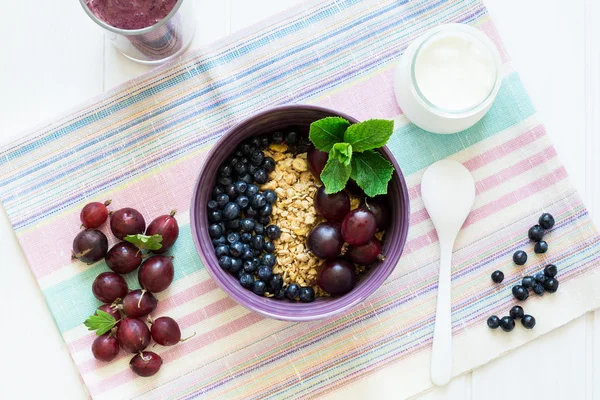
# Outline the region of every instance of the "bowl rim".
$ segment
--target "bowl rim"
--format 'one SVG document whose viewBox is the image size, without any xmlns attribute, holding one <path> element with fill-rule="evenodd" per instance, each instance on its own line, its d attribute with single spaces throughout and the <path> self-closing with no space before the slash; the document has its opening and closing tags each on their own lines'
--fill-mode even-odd
<svg viewBox="0 0 600 400">
<path fill-rule="evenodd" d="M 267 306 L 274 300 L 259 296 L 253 295 L 256 299 L 250 297 L 246 298 L 240 295 L 229 286 L 223 277 L 230 275 L 217 266 L 212 266 L 211 261 L 207 257 L 201 242 L 201 236 L 202 232 L 198 229 L 199 215 L 198 211 L 200 206 L 197 201 L 202 189 L 201 179 L 209 165 L 208 161 L 220 150 L 220 144 L 232 134 L 254 120 L 276 112 L 285 111 L 309 110 L 342 117 L 353 123 L 359 123 L 357 119 L 345 113 L 324 107 L 304 104 L 290 104 L 267 108 L 244 119 L 229 128 L 213 146 L 208 153 L 196 179 L 191 199 L 190 214 L 190 229 L 196 250 L 203 264 L 212 279 L 216 281 L 217 285 L 239 304 L 248 309 L 270 318 L 287 321 L 298 322 L 320 320 L 340 314 L 358 305 L 380 288 L 396 267 L 404 249 L 408 235 L 410 211 L 410 203 L 407 185 L 403 174 L 395 158 L 386 145 L 380 149 L 383 154 L 394 167 L 399 186 L 398 191 L 401 197 L 401 202 L 405 205 L 403 215 L 397 215 L 397 218 L 403 218 L 404 223 L 400 224 L 399 232 L 394 232 L 398 239 L 393 242 L 397 259 L 393 265 L 388 265 L 385 270 L 369 279 L 369 286 L 360 291 L 353 291 L 346 295 L 337 297 L 330 301 L 318 302 L 324 304 L 310 303 L 289 303 L 293 304 L 311 304 L 313 313 L 283 314 L 273 311 Z M 332 307 L 331 303 L 339 304 L 339 307 Z M 248 289 L 242 289 L 250 293 Z"/>
</svg>

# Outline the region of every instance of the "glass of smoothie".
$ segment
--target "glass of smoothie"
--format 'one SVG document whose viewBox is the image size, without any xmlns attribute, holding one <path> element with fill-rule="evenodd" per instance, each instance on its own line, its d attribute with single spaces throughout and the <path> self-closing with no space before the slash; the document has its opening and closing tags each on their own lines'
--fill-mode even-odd
<svg viewBox="0 0 600 400">
<path fill-rule="evenodd" d="M 174 58 L 184 52 L 192 40 L 195 28 L 195 23 L 192 0 L 79 0 L 86 13 L 105 31 L 106 36 L 121 53 L 132 60 L 143 64 L 152 65 L 159 64 Z"/>
</svg>

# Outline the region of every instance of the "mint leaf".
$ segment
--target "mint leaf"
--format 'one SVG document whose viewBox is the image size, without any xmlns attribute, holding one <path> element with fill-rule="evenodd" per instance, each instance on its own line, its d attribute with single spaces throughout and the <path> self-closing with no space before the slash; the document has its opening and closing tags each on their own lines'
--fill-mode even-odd
<svg viewBox="0 0 600 400">
<path fill-rule="evenodd" d="M 349 166 L 351 162 L 352 152 L 352 146 L 347 143 L 335 143 L 330 153 L 329 158 L 334 158 L 338 160 L 338 161 L 346 166 Z"/>
<path fill-rule="evenodd" d="M 378 148 L 383 146 L 386 144 L 393 132 L 394 121 L 386 120 L 373 119 L 352 125 L 345 131 L 344 138 L 344 142 L 351 144 L 354 152 L 362 152 Z"/>
<path fill-rule="evenodd" d="M 85 326 L 88 327 L 88 330 L 93 331 L 95 330 L 97 335 L 99 336 L 104 334 L 111 330 L 116 324 L 117 322 L 113 316 L 101 310 L 96 310 L 96 313 L 88 318 L 84 323 Z"/>
<path fill-rule="evenodd" d="M 330 152 L 330 157 L 321 173 L 320 177 L 325 187 L 325 192 L 328 194 L 336 193 L 344 189 L 351 173 L 351 166 L 343 164 L 336 158 L 332 157 Z"/>
<path fill-rule="evenodd" d="M 380 194 L 386 194 L 388 185 L 394 170 L 392 164 L 376 151 L 369 150 L 362 153 L 354 153 L 352 159 L 352 168 L 351 176 L 370 198 Z"/>
<path fill-rule="evenodd" d="M 344 141 L 344 133 L 351 124 L 346 120 L 339 117 L 327 117 L 314 122 L 310 126 L 309 137 L 311 141 L 317 149 L 328 153 L 336 143 Z"/>
<path fill-rule="evenodd" d="M 126 241 L 133 244 L 141 250 L 158 250 L 163 247 L 161 243 L 162 241 L 162 235 L 156 234 L 151 236 L 147 236 L 142 234 L 137 234 L 135 235 L 128 235 L 123 239 Z"/>
</svg>

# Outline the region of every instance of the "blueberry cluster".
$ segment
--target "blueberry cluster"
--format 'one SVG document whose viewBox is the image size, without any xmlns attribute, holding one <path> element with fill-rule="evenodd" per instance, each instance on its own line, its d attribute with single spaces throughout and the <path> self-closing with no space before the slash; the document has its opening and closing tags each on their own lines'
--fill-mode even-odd
<svg viewBox="0 0 600 400">
<path fill-rule="evenodd" d="M 499 326 L 504 332 L 509 332 L 513 330 L 515 326 L 515 320 L 520 319 L 523 326 L 527 329 L 531 329 L 535 326 L 536 322 L 535 318 L 533 316 L 525 314 L 523 308 L 517 305 L 511 308 L 509 312 L 509 316 L 505 316 L 501 319 L 495 315 L 490 316 L 487 321 L 487 325 L 492 329 L 497 329 Z"/>
<path fill-rule="evenodd" d="M 533 276 L 525 276 L 520 283 L 513 286 L 512 291 L 513 296 L 520 301 L 528 300 L 530 288 L 537 296 L 543 296 L 545 292 L 554 293 L 558 290 L 559 283 L 556 277 L 558 270 L 555 265 L 550 264 L 545 267 L 543 271 L 538 273 Z M 496 316 L 491 316 L 487 322 L 489 327 L 493 329 L 500 327 L 505 331 L 508 332 L 514 329 L 514 320 L 522 317 L 522 323 L 526 328 L 531 329 L 535 326 L 535 318 L 528 315 L 523 316 L 521 306 L 515 306 L 511 311 L 510 316 L 500 319 Z M 530 228 L 528 232 L 528 236 L 532 241 L 536 242 L 534 249 L 535 253 L 539 254 L 544 253 L 548 250 L 548 245 L 543 239 L 546 230 L 550 229 L 555 225 L 555 220 L 551 214 L 545 213 L 539 219 L 539 224 Z M 513 254 L 513 261 L 518 265 L 524 265 L 527 261 L 527 254 L 523 251 L 519 250 Z M 498 270 L 493 272 L 491 276 L 492 281 L 496 283 L 501 283 L 504 279 L 504 273 Z M 519 308 L 521 312 L 519 315 Z"/>
<path fill-rule="evenodd" d="M 278 132 L 253 138 L 241 144 L 232 155 L 219 167 L 217 181 L 212 191 L 212 198 L 207 204 L 210 235 L 220 267 L 239 279 L 240 285 L 260 296 L 270 293 L 277 299 L 287 298 L 307 302 L 313 301 L 316 295 L 311 287 L 300 287 L 294 283 L 284 287 L 282 274 L 273 274 L 273 268 L 276 263 L 275 248 L 273 241 L 280 237 L 281 231 L 278 226 L 270 224 L 273 205 L 277 200 L 277 194 L 272 190 L 260 191 L 257 184 L 264 184 L 269 180 L 268 174 L 275 169 L 275 162 L 273 158 L 265 156 L 263 149 L 272 143 L 279 144 L 286 143 L 297 151 L 304 151 L 307 141 L 300 138 L 297 130 L 291 129 L 286 132 Z"/>
</svg>

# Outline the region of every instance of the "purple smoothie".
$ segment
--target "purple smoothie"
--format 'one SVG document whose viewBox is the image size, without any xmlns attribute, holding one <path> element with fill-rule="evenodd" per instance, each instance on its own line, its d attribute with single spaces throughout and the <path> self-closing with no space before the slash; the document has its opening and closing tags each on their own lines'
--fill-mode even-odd
<svg viewBox="0 0 600 400">
<path fill-rule="evenodd" d="M 165 18 L 176 5 L 178 0 L 87 0 L 87 4 L 89 8 L 97 17 L 113 27 L 126 30 L 131 30 L 142 29 L 153 25 Z"/>
</svg>

